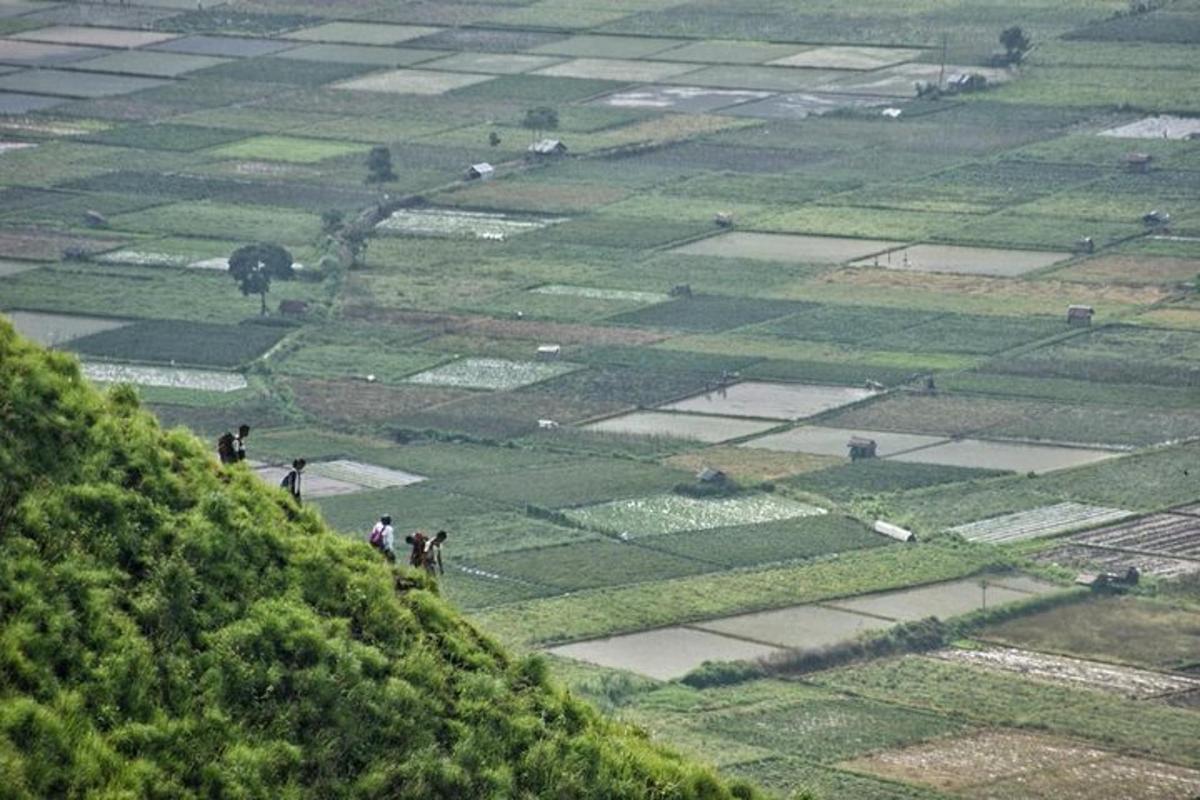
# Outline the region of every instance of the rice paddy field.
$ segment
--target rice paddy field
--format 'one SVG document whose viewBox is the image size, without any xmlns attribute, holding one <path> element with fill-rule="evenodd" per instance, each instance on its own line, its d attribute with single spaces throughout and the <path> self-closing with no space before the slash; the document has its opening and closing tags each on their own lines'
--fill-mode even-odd
<svg viewBox="0 0 1200 800">
<path fill-rule="evenodd" d="M 131 385 L 162 421 L 206 437 L 250 423 L 249 451 L 268 483 L 295 457 L 310 461 L 310 499 L 337 528 L 358 539 L 386 512 L 399 528 L 449 530 L 442 590 L 489 634 L 522 652 L 541 651 L 560 681 L 651 736 L 779 795 L 820 798 L 1191 798 L 1200 793 L 1199 635 L 1200 315 L 1200 8 L 1193 0 L 834 3 L 503 0 L 497 3 L 228 3 L 217 13 L 172 0 L 124 5 L 23 0 L 0 11 L 0 315 L 25 335 L 79 357 L 90 380 Z M 245 296 L 227 269 L 232 252 L 255 241 L 283 245 L 302 269 Z M 1133 566 L 1141 580 L 1121 595 L 1072 587 L 1079 573 L 1124 575 Z M 1034 43 L 1019 66 L 998 66 L 1001 31 L 1016 24 Z M 913 531 L 905 544 L 876 531 L 878 520 Z"/>
</svg>

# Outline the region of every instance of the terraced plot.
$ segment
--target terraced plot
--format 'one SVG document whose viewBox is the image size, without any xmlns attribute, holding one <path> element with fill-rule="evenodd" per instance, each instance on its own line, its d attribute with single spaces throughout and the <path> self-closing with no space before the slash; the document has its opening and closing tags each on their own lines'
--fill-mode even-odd
<svg viewBox="0 0 1200 800">
<path fill-rule="evenodd" d="M 1168 114 L 1160 114 L 1103 131 L 1098 135 L 1110 137 L 1135 139 L 1172 140 L 1185 139 L 1194 134 L 1200 133 L 1200 119 L 1188 117 L 1181 117 Z"/>
<path fill-rule="evenodd" d="M 309 498 L 320 498 L 351 494 L 363 491 L 364 487 L 358 484 L 334 478 L 306 468 L 301 479 L 302 496 Z M 290 467 L 270 465 L 254 466 L 254 471 L 268 486 L 279 487 L 283 479 L 290 471 Z"/>
<path fill-rule="evenodd" d="M 378 224 L 377 228 L 386 233 L 420 236 L 445 237 L 470 237 L 478 239 L 499 241 L 511 236 L 536 230 L 566 221 L 563 217 L 542 217 L 491 212 L 463 211 L 452 209 L 400 209 Z"/>
<path fill-rule="evenodd" d="M 935 789 L 978 798 L 1084 798 L 1101 796 L 1114 785 L 1137 785 L 1137 797 L 1158 800 L 1184 800 L 1200 788 L 1200 771 L 1120 755 L 1065 739 L 1015 731 L 989 730 L 970 736 L 957 736 L 881 753 L 843 764 L 847 768 L 894 780 L 926 785 Z"/>
<path fill-rule="evenodd" d="M 665 302 L 670 299 L 668 295 L 660 293 L 632 290 L 615 289 L 557 284 L 547 284 L 529 290 L 534 293 L 555 296 L 576 297 L 588 299 L 619 301 L 626 301 L 649 304 Z"/>
<path fill-rule="evenodd" d="M 192 35 L 153 45 L 149 49 L 154 51 L 231 58 L 246 58 L 270 55 L 296 47 L 292 42 L 258 38 L 206 35 Z"/>
<path fill-rule="evenodd" d="M 773 60 L 768 63 L 778 66 L 850 70 L 873 70 L 902 63 L 918 57 L 923 51 L 914 49 L 861 46 L 826 46 L 809 49 L 797 54 Z"/>
<path fill-rule="evenodd" d="M 849 640 L 865 633 L 889 628 L 894 622 L 882 618 L 816 605 L 811 605 L 737 616 L 694 624 L 696 628 L 774 646 L 797 648 L 821 648 Z"/>
<path fill-rule="evenodd" d="M 862 400 L 875 394 L 870 390 L 844 387 L 747 381 L 662 406 L 663 410 L 682 411 L 716 415 L 785 420 L 804 418 Z"/>
<path fill-rule="evenodd" d="M 913 621 L 933 616 L 943 619 L 961 615 L 980 608 L 988 608 L 1056 591 L 1060 587 L 1041 580 L 1020 575 L 997 575 L 936 584 L 916 588 L 833 601 L 823 604 L 830 607 L 900 621 Z"/>
<path fill-rule="evenodd" d="M 31 41 L 114 48 L 133 48 L 159 44 L 178 37 L 174 34 L 104 27 L 91 27 L 63 25 L 43 28 L 12 34 L 11 38 Z"/>
<path fill-rule="evenodd" d="M 228 59 L 201 55 L 177 54 L 140 50 L 114 53 L 78 62 L 73 65 L 77 69 L 102 72 L 120 73 L 156 77 L 175 77 L 221 64 L 228 63 Z"/>
<path fill-rule="evenodd" d="M 1132 521 L 1081 534 L 1070 539 L 1073 543 L 1094 547 L 1101 547 L 1169 557 L 1179 557 L 1200 560 L 1200 517 L 1187 514 L 1164 513 L 1151 515 Z"/>
<path fill-rule="evenodd" d="M 81 98 L 96 98 L 127 94 L 164 85 L 164 81 L 148 78 L 96 73 L 87 73 L 50 69 L 39 69 L 0 76 L 0 90 L 22 93 Z"/>
<path fill-rule="evenodd" d="M 789 120 L 800 120 L 842 109 L 864 108 L 891 104 L 894 99 L 867 95 L 854 95 L 815 91 L 780 94 L 764 99 L 742 103 L 736 106 L 725 109 L 721 112 L 730 115 L 766 119 Z"/>
<path fill-rule="evenodd" d="M 922 272 L 942 272 L 1010 277 L 1046 267 L 1070 258 L 1070 253 L 996 249 L 943 245 L 920 244 L 892 251 L 853 262 L 857 266 L 873 266 Z"/>
<path fill-rule="evenodd" d="M 1188 560 L 1155 555 L 1074 544 L 1067 544 L 1037 553 L 1034 559 L 1041 563 L 1093 573 L 1106 572 L 1120 575 L 1126 573 L 1131 567 L 1137 569 L 1140 574 L 1169 579 L 1200 573 L 1200 560 Z"/>
<path fill-rule="evenodd" d="M 334 84 L 333 88 L 345 90 L 375 92 L 395 94 L 438 95 L 455 89 L 459 89 L 494 79 L 494 76 L 481 74 L 441 72 L 419 69 L 403 69 L 372 74 Z"/>
<path fill-rule="evenodd" d="M 713 256 L 799 263 L 840 263 L 895 249 L 903 243 L 894 241 L 748 232 L 737 231 L 707 238 L 675 248 L 672 252 L 685 255 Z"/>
<path fill-rule="evenodd" d="M 244 376 L 234 373 L 163 367 L 148 367 L 90 362 L 85 362 L 80 365 L 84 375 L 91 380 L 104 383 L 129 383 L 141 386 L 188 389 L 218 392 L 234 392 L 249 386 Z"/>
<path fill-rule="evenodd" d="M 671 86 L 647 85 L 606 95 L 593 101 L 594 105 L 614 108 L 637 109 L 648 109 L 689 113 L 706 113 L 741 103 L 763 99 L 771 96 L 770 92 L 732 89 L 718 89 L 694 86 Z"/>
<path fill-rule="evenodd" d="M 583 429 L 597 432 L 666 437 L 699 441 L 709 443 L 718 443 L 761 432 L 775 426 L 773 421 L 755 421 L 737 418 L 706 415 L 669 413 L 649 411 L 636 411 L 585 425 Z"/>
<path fill-rule="evenodd" d="M 694 71 L 701 65 L 616 59 L 579 58 L 538 70 L 534 74 L 545 76 L 648 83 Z"/>
<path fill-rule="evenodd" d="M 944 437 L 865 430 L 805 426 L 799 428 L 754 439 L 741 445 L 743 447 L 789 452 L 797 452 L 833 456 L 849 456 L 848 442 L 854 437 L 870 439 L 877 443 L 877 456 L 884 457 L 945 442 Z"/>
<path fill-rule="evenodd" d="M 672 494 L 666 494 L 587 506 L 567 511 L 566 516 L 576 522 L 592 528 L 635 538 L 665 534 L 771 522 L 826 514 L 825 509 L 768 494 L 744 495 L 728 498 L 699 499 Z"/>
<path fill-rule="evenodd" d="M 570 363 L 520 362 L 501 359 L 477 358 L 467 358 L 410 376 L 407 381 L 411 383 L 440 386 L 503 390 L 508 390 L 531 384 L 573 371 L 579 367 Z"/>
<path fill-rule="evenodd" d="M 982 608 L 1027 599 L 1057 589 L 1054 585 L 1020 575 L 1004 575 L 987 578 L 986 595 L 978 580 L 971 579 L 931 585 L 917 589 L 865 595 L 854 598 L 715 619 L 680 626 L 589 641 L 548 649 L 551 653 L 604 666 L 625 669 L 662 680 L 679 678 L 707 661 L 747 660 L 769 656 L 783 648 L 821 648 L 872 631 L 886 628 L 900 621 L 910 621 L 932 616 L 947 618 Z"/>
<path fill-rule="evenodd" d="M 1112 665 L 1099 662 L 1003 647 L 987 647 L 980 649 L 950 649 L 932 653 L 933 657 L 953 662 L 1019 674 L 1040 680 L 1077 685 L 1134 698 L 1145 698 L 1200 689 L 1200 679 L 1186 676 Z"/>
<path fill-rule="evenodd" d="M 57 44 L 9 39 L 0 39 L 0 63 L 22 66 L 32 66 L 43 67 L 70 63 L 93 57 L 104 55 L 107 51 L 101 48 L 85 47 L 63 44 Z"/>
<path fill-rule="evenodd" d="M 55 346 L 100 332 L 119 328 L 132 324 L 128 321 L 108 318 L 23 311 L 4 312 L 19 333 L 47 346 Z"/>
<path fill-rule="evenodd" d="M 1056 535 L 1077 528 L 1094 526 L 1131 516 L 1133 512 L 1121 509 L 1101 507 L 1068 502 L 995 517 L 949 528 L 948 532 L 958 534 L 971 541 L 1002 543 Z"/>
<path fill-rule="evenodd" d="M 314 474 L 357 485 L 366 489 L 382 489 L 392 487 L 406 486 L 426 480 L 424 476 L 371 464 L 345 459 L 316 462 L 309 465 L 308 471 Z"/>
<path fill-rule="evenodd" d="M 625 669 L 660 680 L 671 680 L 685 675 L 706 661 L 727 661 L 755 659 L 781 652 L 777 648 L 694 629 L 677 627 L 566 645 L 549 649 L 547 652 L 563 657 L 618 669 Z"/>
<path fill-rule="evenodd" d="M 396 44 L 436 33 L 441 29 L 433 27 L 372 23 L 342 22 L 338 21 L 287 33 L 285 38 L 303 41 L 347 43 L 361 45 L 374 45 L 383 46 Z"/>
<path fill-rule="evenodd" d="M 1113 458 L 1118 454 L 1112 451 L 969 439 L 963 439 L 945 444 L 901 454 L 893 457 L 897 461 L 1022 472 L 1042 473 L 1079 466 Z"/>
</svg>

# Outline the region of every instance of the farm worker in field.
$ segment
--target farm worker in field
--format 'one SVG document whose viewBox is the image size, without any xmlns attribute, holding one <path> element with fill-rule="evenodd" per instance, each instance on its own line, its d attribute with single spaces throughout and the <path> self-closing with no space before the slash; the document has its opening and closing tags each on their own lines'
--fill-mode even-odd
<svg viewBox="0 0 1200 800">
<path fill-rule="evenodd" d="M 431 574 L 444 574 L 444 569 L 442 561 L 442 545 L 446 540 L 448 535 L 446 531 L 442 530 L 437 532 L 434 538 L 426 543 L 423 564 L 424 568 Z"/>
<path fill-rule="evenodd" d="M 285 476 L 282 480 L 280 486 L 289 490 L 290 494 L 297 504 L 300 504 L 302 499 L 301 494 L 302 473 L 306 463 L 305 459 L 299 458 L 292 461 L 292 468 Z"/>
<path fill-rule="evenodd" d="M 394 538 L 394 531 L 390 515 L 383 515 L 370 532 L 369 539 L 370 544 L 381 551 L 390 563 L 395 563 Z"/>
</svg>

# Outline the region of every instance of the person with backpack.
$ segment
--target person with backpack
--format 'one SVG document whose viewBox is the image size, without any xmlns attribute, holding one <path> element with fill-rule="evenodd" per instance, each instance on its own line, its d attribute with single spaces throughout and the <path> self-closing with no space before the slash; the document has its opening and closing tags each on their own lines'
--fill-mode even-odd
<svg viewBox="0 0 1200 800">
<path fill-rule="evenodd" d="M 410 566 L 417 568 L 424 568 L 426 548 L 429 538 L 423 531 L 417 531 L 410 535 L 405 537 L 405 542 L 411 546 L 409 561 Z"/>
<path fill-rule="evenodd" d="M 232 442 L 234 461 L 244 461 L 246 457 L 246 442 L 251 428 L 246 423 L 239 426 L 237 435 Z"/>
<path fill-rule="evenodd" d="M 289 490 L 292 497 L 297 504 L 301 504 L 301 476 L 306 463 L 305 459 L 299 458 L 292 461 L 292 468 L 284 477 L 281 481 L 280 486 Z"/>
<path fill-rule="evenodd" d="M 394 545 L 394 532 L 390 515 L 383 515 L 370 532 L 368 540 L 371 545 L 382 552 L 389 562 L 394 564 L 396 560 Z"/>
<path fill-rule="evenodd" d="M 217 453 L 221 464 L 229 464 L 245 460 L 246 454 L 246 443 L 250 430 L 249 425 L 243 424 L 239 427 L 236 435 L 228 431 L 219 437 L 217 441 Z"/>
<path fill-rule="evenodd" d="M 217 441 L 217 454 L 221 464 L 230 464 L 236 462 L 235 437 L 233 433 L 228 431 L 220 436 Z"/>
</svg>

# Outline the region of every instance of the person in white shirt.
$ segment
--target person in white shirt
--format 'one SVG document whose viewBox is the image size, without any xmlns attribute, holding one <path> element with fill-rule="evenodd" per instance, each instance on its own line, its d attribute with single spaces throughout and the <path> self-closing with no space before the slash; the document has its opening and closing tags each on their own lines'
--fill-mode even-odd
<svg viewBox="0 0 1200 800">
<path fill-rule="evenodd" d="M 395 563 L 396 558 L 394 547 L 394 532 L 390 515 L 383 515 L 373 529 L 370 538 L 371 543 L 382 552 L 390 563 Z"/>
</svg>

